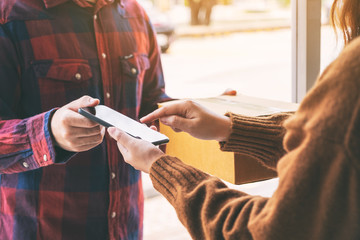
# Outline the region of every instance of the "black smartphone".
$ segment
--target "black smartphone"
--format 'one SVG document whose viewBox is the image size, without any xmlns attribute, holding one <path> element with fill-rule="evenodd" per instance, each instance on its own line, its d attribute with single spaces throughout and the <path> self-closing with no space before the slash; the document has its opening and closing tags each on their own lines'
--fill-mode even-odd
<svg viewBox="0 0 360 240">
<path fill-rule="evenodd" d="M 150 142 L 155 145 L 159 145 L 164 144 L 169 142 L 169 138 L 163 134 L 152 129 L 143 124 L 132 119 L 104 105 L 98 105 L 94 107 L 81 108 L 78 110 L 79 114 L 80 114 L 106 127 L 110 127 L 114 126 L 124 131 L 133 137 L 142 139 Z"/>
</svg>

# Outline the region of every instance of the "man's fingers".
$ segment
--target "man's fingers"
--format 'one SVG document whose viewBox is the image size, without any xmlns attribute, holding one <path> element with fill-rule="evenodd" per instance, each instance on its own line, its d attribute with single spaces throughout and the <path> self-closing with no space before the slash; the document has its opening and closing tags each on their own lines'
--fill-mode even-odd
<svg viewBox="0 0 360 240">
<path fill-rule="evenodd" d="M 64 145 L 65 143 L 68 148 L 66 149 L 76 152 L 80 152 L 88 150 L 98 145 L 103 141 L 103 137 L 101 134 L 97 134 L 97 135 L 82 137 L 70 138 L 72 137 L 67 137 L 67 135 L 63 135 L 66 136 L 63 138 L 68 140 L 63 141 Z"/>
<path fill-rule="evenodd" d="M 78 142 L 79 146 L 90 145 L 94 145 L 92 146 L 100 144 L 103 140 L 103 137 L 99 134 L 97 135 L 86 137 L 80 137 L 78 138 Z"/>
<path fill-rule="evenodd" d="M 76 112 L 77 112 L 79 108 L 86 107 L 93 107 L 99 104 L 100 101 L 97 99 L 96 99 L 86 95 L 78 99 L 73 101 L 66 105 L 66 107 Z"/>
<path fill-rule="evenodd" d="M 61 116 L 63 124 L 73 127 L 92 128 L 99 125 L 99 124 L 81 115 L 75 111 L 69 110 L 65 110 L 63 114 Z"/>
<path fill-rule="evenodd" d="M 101 130 L 101 135 L 104 136 L 105 134 L 106 128 L 104 126 L 100 126 Z"/>
<path fill-rule="evenodd" d="M 89 96 L 84 96 L 80 98 L 71 102 L 60 109 L 57 111 L 61 111 L 59 118 L 62 120 L 58 120 L 69 126 L 76 127 L 80 127 L 91 128 L 97 126 L 98 124 L 86 118 L 78 113 L 78 109 L 84 107 L 93 107 L 99 104 L 99 100 L 91 97 Z"/>
<path fill-rule="evenodd" d="M 104 134 L 105 133 L 103 129 L 104 127 L 98 125 L 98 126 L 86 128 L 82 127 L 71 127 L 69 130 L 69 134 L 74 135 L 72 136 L 83 137 L 87 137 L 99 135 L 103 136 Z"/>
</svg>

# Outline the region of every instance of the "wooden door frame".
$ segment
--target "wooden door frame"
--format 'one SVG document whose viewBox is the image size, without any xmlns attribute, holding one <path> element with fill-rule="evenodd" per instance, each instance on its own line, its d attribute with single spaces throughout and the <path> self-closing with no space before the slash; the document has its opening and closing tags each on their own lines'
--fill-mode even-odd
<svg viewBox="0 0 360 240">
<path fill-rule="evenodd" d="M 320 51 L 321 29 L 321 0 L 292 0 L 292 26 L 291 24 L 292 32 L 292 102 L 300 102 L 308 91 L 314 84 L 320 70 Z"/>
</svg>

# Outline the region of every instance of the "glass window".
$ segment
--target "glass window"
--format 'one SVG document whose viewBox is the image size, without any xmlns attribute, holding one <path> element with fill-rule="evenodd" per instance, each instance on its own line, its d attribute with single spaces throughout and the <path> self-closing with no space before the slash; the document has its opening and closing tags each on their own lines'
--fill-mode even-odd
<svg viewBox="0 0 360 240">
<path fill-rule="evenodd" d="M 292 102 L 292 50 L 291 13 L 290 0 L 220 0 L 213 4 L 209 24 L 206 19 L 206 9 L 200 10 L 199 19 L 194 21 L 194 9 L 190 10 L 191 0 L 154 0 L 151 4 L 168 17 L 154 19 L 153 24 L 158 31 L 158 41 L 161 46 L 166 46 L 161 57 L 164 71 L 167 93 L 174 98 L 187 98 L 210 97 L 220 95 L 228 88 L 235 89 L 238 93 L 257 97 Z M 153 189 L 148 174 L 143 174 L 145 197 L 144 239 L 191 240 L 190 236 L 177 218 L 175 211 L 170 204 Z M 321 51 L 320 72 L 338 55 L 342 47 L 341 36 L 337 44 L 332 28 L 328 25 L 328 6 L 323 0 L 322 5 Z M 237 186 L 232 184 L 227 184 L 232 187 L 248 193 L 270 197 L 276 188 L 278 183 L 277 178 L 266 181 Z M 165 18 L 165 24 L 174 26 L 175 38 L 159 27 L 164 24 Z"/>
</svg>

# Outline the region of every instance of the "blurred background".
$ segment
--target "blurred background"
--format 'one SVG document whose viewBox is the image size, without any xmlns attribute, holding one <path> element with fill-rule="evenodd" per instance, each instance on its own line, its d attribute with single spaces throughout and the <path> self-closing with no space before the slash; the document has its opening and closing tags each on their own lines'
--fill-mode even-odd
<svg viewBox="0 0 360 240">
<path fill-rule="evenodd" d="M 192 98 L 211 97 L 219 95 L 227 88 L 235 89 L 238 93 L 258 97 L 291 102 L 291 5 L 290 0 L 138 0 L 144 7 L 148 13 L 153 25 L 157 32 L 157 39 L 162 52 L 161 56 L 164 71 L 167 93 L 174 98 Z M 144 240 L 187 240 L 191 238 L 178 220 L 175 212 L 168 202 L 153 189 L 148 175 L 144 173 L 143 178 L 145 195 L 144 232 Z M 321 72 L 336 57 L 343 46 L 342 37 L 335 35 L 329 23 L 329 13 L 332 1 L 324 0 L 322 4 L 321 22 Z M 277 179 L 237 186 L 227 183 L 231 187 L 253 194 L 270 197 L 273 193 L 277 186 Z"/>
</svg>

